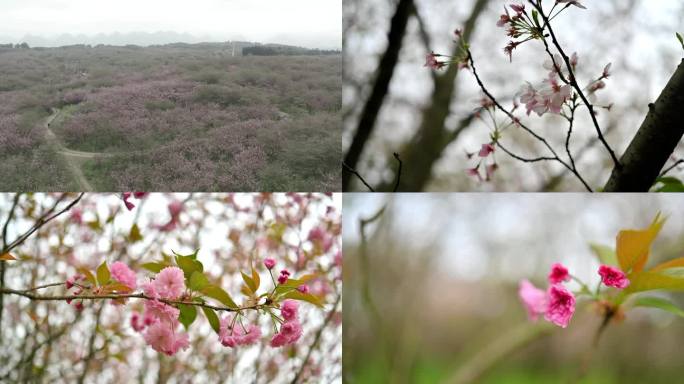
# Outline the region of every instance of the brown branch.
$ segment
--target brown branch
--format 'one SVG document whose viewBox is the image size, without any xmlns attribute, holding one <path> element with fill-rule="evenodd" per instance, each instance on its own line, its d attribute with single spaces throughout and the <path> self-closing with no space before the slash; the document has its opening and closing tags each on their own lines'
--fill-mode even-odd
<svg viewBox="0 0 684 384">
<path fill-rule="evenodd" d="M 116 294 L 117 293 L 97 295 L 93 294 L 83 295 L 61 295 L 47 296 L 30 293 L 28 293 L 36 288 L 32 288 L 25 290 L 16 290 L 4 287 L 0 291 L 1 294 L 13 294 L 25 297 L 31 300 L 49 301 L 50 300 L 91 300 L 114 299 L 119 299 L 136 298 L 148 300 L 156 300 L 169 305 L 192 305 L 212 309 L 217 311 L 238 312 L 245 310 L 258 310 L 269 307 L 269 305 L 263 304 L 257 304 L 249 306 L 234 308 L 216 306 L 198 302 L 171 300 L 160 298 L 157 299 L 146 295 L 142 293 Z"/>
<path fill-rule="evenodd" d="M 656 101 L 649 105 L 649 111 L 644 121 L 630 144 L 621 159 L 622 167 L 614 169 L 604 189 L 607 192 L 647 192 L 654 183 L 684 134 L 684 80 L 684 58 Z"/>
</svg>

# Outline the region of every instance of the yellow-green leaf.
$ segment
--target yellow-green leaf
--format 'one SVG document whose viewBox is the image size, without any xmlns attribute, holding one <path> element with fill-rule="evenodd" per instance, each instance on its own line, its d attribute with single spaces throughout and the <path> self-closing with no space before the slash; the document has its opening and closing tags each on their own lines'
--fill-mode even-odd
<svg viewBox="0 0 684 384">
<path fill-rule="evenodd" d="M 305 301 L 315 305 L 322 308 L 323 304 L 320 299 L 316 296 L 312 295 L 308 293 L 302 293 L 296 290 L 294 290 L 287 293 L 282 297 L 296 300 Z"/>
<path fill-rule="evenodd" d="M 661 309 L 677 315 L 684 318 L 684 311 L 671 302 L 665 299 L 656 297 L 640 297 L 635 301 L 634 306 L 641 307 L 648 307 Z"/>
<path fill-rule="evenodd" d="M 121 283 L 116 282 L 118 283 L 113 283 L 105 285 L 102 288 L 105 293 L 117 292 L 120 293 L 128 293 L 132 291 L 131 288 Z"/>
<path fill-rule="evenodd" d="M 632 271 L 637 272 L 641 271 L 647 261 L 650 248 L 652 243 L 664 224 L 665 219 L 658 213 L 651 224 L 647 229 L 639 230 L 623 230 L 618 233 L 616 244 L 616 252 L 619 264 L 621 269 L 626 272 Z"/>
<path fill-rule="evenodd" d="M 243 272 L 241 270 L 241 274 L 244 282 L 251 292 L 252 293 L 256 293 L 256 285 L 253 279 L 249 276 Z"/>
<path fill-rule="evenodd" d="M 638 273 L 630 275 L 628 277 L 630 281 L 630 285 L 625 289 L 625 293 L 632 293 L 653 290 L 684 290 L 684 279 L 666 275 L 661 272 L 643 271 Z"/>
<path fill-rule="evenodd" d="M 95 277 L 92 273 L 91 271 L 86 268 L 82 267 L 78 268 L 77 271 L 81 273 L 85 276 L 87 281 L 88 281 L 93 285 L 97 285 L 97 282 Z"/>
<path fill-rule="evenodd" d="M 217 315 L 216 314 L 213 309 L 204 307 L 202 307 L 202 310 L 209 323 L 214 331 L 218 334 L 220 331 L 220 322 Z"/>
<path fill-rule="evenodd" d="M 2 255 L 0 255 L 0 260 L 7 261 L 17 260 L 16 259 L 13 255 L 10 254 L 10 253 L 6 253 Z"/>
<path fill-rule="evenodd" d="M 680 258 L 679 258 L 668 261 L 660 264 L 652 268 L 651 271 L 658 271 L 670 268 L 683 267 L 684 267 L 684 257 Z"/>
<path fill-rule="evenodd" d="M 220 287 L 215 285 L 209 285 L 202 289 L 201 292 L 208 297 L 212 298 L 218 301 L 228 307 L 233 309 L 237 309 L 238 307 L 228 293 Z"/>
<path fill-rule="evenodd" d="M 106 261 L 104 261 L 97 269 L 96 274 L 97 272 L 97 282 L 98 280 L 100 286 L 104 286 L 110 279 L 110 272 L 106 263 Z"/>
<path fill-rule="evenodd" d="M 169 265 L 165 263 L 153 262 L 148 262 L 150 263 L 145 263 L 141 265 L 141 267 L 150 271 L 154 273 L 159 273 L 161 270 Z"/>
<path fill-rule="evenodd" d="M 202 263 L 196 260 L 196 256 L 192 255 L 187 256 L 178 255 L 176 258 L 176 262 L 179 267 L 183 270 L 185 278 L 189 280 L 192 275 L 192 273 L 196 271 L 203 272 L 203 267 Z"/>
<path fill-rule="evenodd" d="M 595 244 L 591 243 L 590 247 L 592 251 L 599 260 L 601 264 L 608 265 L 617 266 L 618 264 L 617 258 L 615 250 L 611 247 L 603 245 Z"/>
<path fill-rule="evenodd" d="M 137 242 L 143 239 L 139 228 L 137 224 L 135 223 L 134 223 L 130 231 L 129 236 L 128 238 L 130 242 Z"/>
<path fill-rule="evenodd" d="M 259 274 L 256 270 L 252 264 L 251 270 L 252 268 L 252 280 L 254 281 L 255 285 L 255 287 L 254 292 L 255 292 L 259 289 L 260 285 L 260 278 Z"/>
</svg>

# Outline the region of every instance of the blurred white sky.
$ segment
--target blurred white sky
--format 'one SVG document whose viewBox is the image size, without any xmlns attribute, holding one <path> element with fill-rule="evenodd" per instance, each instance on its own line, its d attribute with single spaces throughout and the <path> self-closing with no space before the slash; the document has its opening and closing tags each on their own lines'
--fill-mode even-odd
<svg viewBox="0 0 684 384">
<path fill-rule="evenodd" d="M 615 246 L 615 237 L 620 229 L 646 228 L 658 211 L 667 216 L 668 220 L 654 246 L 653 258 L 668 259 L 682 256 L 682 248 L 670 249 L 666 247 L 667 241 L 680 238 L 684 232 L 684 194 L 603 194 L 599 195 L 579 194 L 447 194 L 431 193 L 427 194 L 399 194 L 394 196 L 390 232 L 395 239 L 407 239 L 412 247 L 435 246 L 436 252 L 435 268 L 455 279 L 473 281 L 496 277 L 512 282 L 545 274 L 553 261 L 564 262 L 578 276 L 594 283 L 598 281 L 597 264 L 588 246 L 592 243 Z M 344 194 L 343 244 L 358 243 L 359 218 L 368 218 L 388 200 L 388 196 L 380 194 Z"/>
<path fill-rule="evenodd" d="M 120 0 L 116 1 L 68 0 L 1 0 L 0 5 L 0 35 L 18 39 L 26 35 L 36 35 L 47 37 L 68 33 L 89 35 L 114 33 L 171 31 L 190 34 L 200 37 L 207 36 L 218 41 L 235 39 L 265 42 L 275 42 L 325 48 L 341 48 L 342 20 L 342 0 L 182 0 Z"/>
</svg>

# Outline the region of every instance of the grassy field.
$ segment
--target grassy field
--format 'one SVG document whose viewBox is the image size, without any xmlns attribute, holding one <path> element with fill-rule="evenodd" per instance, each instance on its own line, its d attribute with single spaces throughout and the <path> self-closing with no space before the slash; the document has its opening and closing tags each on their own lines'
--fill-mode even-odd
<svg viewBox="0 0 684 384">
<path fill-rule="evenodd" d="M 169 190 L 184 191 L 253 190 L 276 191 L 331 191 L 340 189 L 339 160 L 341 156 L 341 59 L 340 55 L 280 56 L 233 56 L 231 44 L 178 44 L 152 47 L 75 46 L 50 49 L 0 49 L 0 146 L 2 190 L 65 190 L 79 188 L 65 163 L 64 151 L 88 152 L 91 156 L 75 160 L 95 190 Z M 43 122 L 54 112 L 58 114 L 49 127 L 58 139 L 58 148 L 46 142 Z"/>
</svg>

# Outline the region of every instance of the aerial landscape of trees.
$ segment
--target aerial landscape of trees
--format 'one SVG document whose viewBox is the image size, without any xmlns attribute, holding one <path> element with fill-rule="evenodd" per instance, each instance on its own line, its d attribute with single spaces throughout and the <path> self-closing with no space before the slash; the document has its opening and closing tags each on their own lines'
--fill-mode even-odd
<svg viewBox="0 0 684 384">
<path fill-rule="evenodd" d="M 340 53 L 274 45 L 275 56 L 243 53 L 250 46 L 265 48 L 269 46 L 228 43 L 203 43 L 199 44 L 174 44 L 145 47 L 134 46 L 78 45 L 56 48 L 0 48 L 0 153 L 0 173 L 3 177 L 2 190 L 179 190 L 187 191 L 296 190 L 337 190 L 339 183 L 341 83 L 341 58 Z"/>
</svg>

